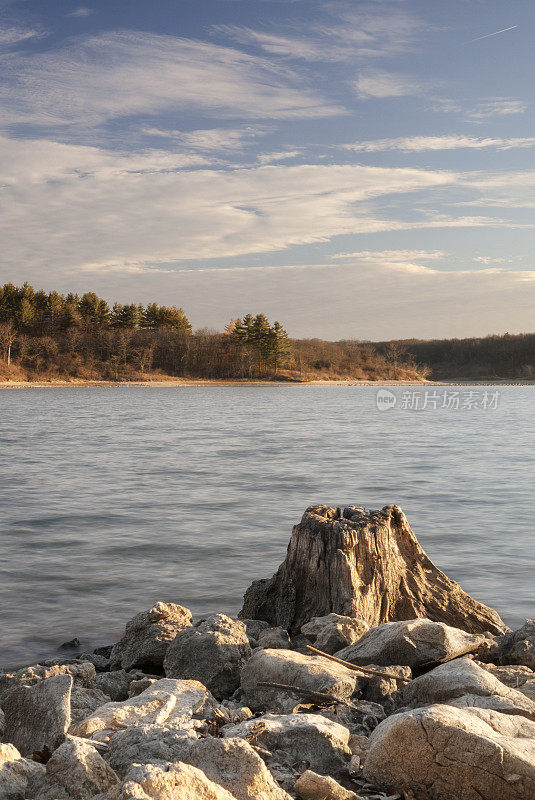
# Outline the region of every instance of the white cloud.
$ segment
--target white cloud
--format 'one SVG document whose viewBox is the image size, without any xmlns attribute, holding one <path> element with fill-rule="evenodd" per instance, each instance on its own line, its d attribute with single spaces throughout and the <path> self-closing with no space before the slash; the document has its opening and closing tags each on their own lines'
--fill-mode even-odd
<svg viewBox="0 0 535 800">
<path fill-rule="evenodd" d="M 445 99 L 436 101 L 432 107 L 432 110 L 444 113 L 456 113 L 461 114 L 466 118 L 475 122 L 481 122 L 492 117 L 509 116 L 524 113 L 527 107 L 525 102 L 514 98 L 499 97 L 497 98 L 488 98 L 471 105 L 469 100 L 464 104 L 458 101 Z"/>
<path fill-rule="evenodd" d="M 158 151 L 129 156 L 92 148 L 78 147 L 42 141 L 5 140 L 1 142 L 4 210 L 0 223 L 3 264 L 24 264 L 26 271 L 52 269 L 75 270 L 89 264 L 143 264 L 164 265 L 183 259 L 223 258 L 250 253 L 264 253 L 295 245 L 326 241 L 333 236 L 367 230 L 392 229 L 391 221 L 374 219 L 365 205 L 377 198 L 450 185 L 458 179 L 453 173 L 406 169 L 388 169 L 343 165 L 265 166 L 230 170 L 192 169 L 196 156 Z"/>
<path fill-rule="evenodd" d="M 253 29 L 242 25 L 217 25 L 212 29 L 217 33 L 225 35 L 242 44 L 255 46 L 270 54 L 285 58 L 320 62 L 355 61 L 397 56 L 411 49 L 421 34 L 431 29 L 430 25 L 403 8 L 396 8 L 389 2 L 387 7 L 377 8 L 371 5 L 361 5 L 357 8 L 339 3 L 324 4 L 322 9 L 328 16 L 325 21 L 295 25 L 291 20 L 285 25 L 284 33 Z"/>
<path fill-rule="evenodd" d="M 119 32 L 78 39 L 71 45 L 59 51 L 24 55 L 20 53 L 2 56 L 3 81 L 0 91 L 0 102 L 5 124 L 23 122 L 47 126 L 71 124 L 90 126 L 112 119 L 132 115 L 171 114 L 188 109 L 199 109 L 222 118 L 238 117 L 268 119 L 320 117 L 341 113 L 341 109 L 325 101 L 303 86 L 291 70 L 273 66 L 268 60 L 253 57 L 231 48 L 170 36 L 131 32 Z"/>
<path fill-rule="evenodd" d="M 374 251 L 367 250 L 348 253 L 340 253 L 333 256 L 336 259 L 345 259 L 350 258 L 355 260 L 372 262 L 383 261 L 402 263 L 412 262 L 416 259 L 423 260 L 434 260 L 443 258 L 445 254 L 441 251 L 405 250 L 390 250 Z"/>
<path fill-rule="evenodd" d="M 257 156 L 257 161 L 261 164 L 270 164 L 293 159 L 302 154 L 302 152 L 299 148 L 294 150 L 288 150 L 269 153 L 262 153 Z"/>
<path fill-rule="evenodd" d="M 362 152 L 402 151 L 409 152 L 437 151 L 467 148 L 474 149 L 496 148 L 500 150 L 506 150 L 516 148 L 525 148 L 535 146 L 535 137 L 513 138 L 482 138 L 460 135 L 442 135 L 440 136 L 421 136 L 390 138 L 357 142 L 352 144 L 342 145 L 343 149 Z"/>
<path fill-rule="evenodd" d="M 240 150 L 249 142 L 264 132 L 260 129 L 251 126 L 237 129 L 218 128 L 202 129 L 186 132 L 178 130 L 164 130 L 156 128 L 144 128 L 141 132 L 149 136 L 172 139 L 184 147 L 195 150 L 204 151 L 217 151 Z"/>
<path fill-rule="evenodd" d="M 44 31 L 42 29 L 34 28 L 26 28 L 15 25 L 6 25 L 0 22 L 0 47 L 14 45 L 31 39 L 40 38 L 45 35 Z"/>
<path fill-rule="evenodd" d="M 94 10 L 90 8 L 86 7 L 80 7 L 66 14 L 67 17 L 80 18 L 84 18 L 89 16 L 93 14 Z"/>
<path fill-rule="evenodd" d="M 369 70 L 371 71 L 361 72 L 354 84 L 354 88 L 358 96 L 363 99 L 374 98 L 383 98 L 398 97 L 420 93 L 420 86 L 409 76 L 376 70 Z"/>
</svg>

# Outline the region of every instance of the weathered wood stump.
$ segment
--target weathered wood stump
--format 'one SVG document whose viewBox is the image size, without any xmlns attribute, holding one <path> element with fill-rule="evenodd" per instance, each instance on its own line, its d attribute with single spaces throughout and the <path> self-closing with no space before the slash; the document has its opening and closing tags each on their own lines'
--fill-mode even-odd
<svg viewBox="0 0 535 800">
<path fill-rule="evenodd" d="M 386 506 L 381 510 L 369 512 L 351 505 L 343 510 L 327 506 L 312 506 L 306 510 L 300 523 L 294 526 L 286 558 L 272 578 L 253 582 L 245 594 L 240 617 L 264 620 L 294 632 L 313 617 L 332 613 L 360 617 L 372 627 L 386 622 L 425 617 L 473 633 L 489 631 L 498 635 L 508 629 L 494 610 L 474 600 L 432 563 L 418 542 L 402 510 L 397 506 Z"/>
</svg>

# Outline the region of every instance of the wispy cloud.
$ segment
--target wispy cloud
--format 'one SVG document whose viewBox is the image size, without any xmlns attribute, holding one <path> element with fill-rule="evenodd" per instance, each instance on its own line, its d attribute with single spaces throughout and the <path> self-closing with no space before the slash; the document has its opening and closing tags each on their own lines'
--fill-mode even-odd
<svg viewBox="0 0 535 800">
<path fill-rule="evenodd" d="M 265 132 L 261 128 L 249 126 L 242 128 L 218 128 L 200 129 L 188 132 L 177 130 L 168 130 L 156 128 L 143 128 L 142 133 L 148 136 L 170 139 L 186 148 L 202 151 L 230 151 L 239 150 Z"/>
<path fill-rule="evenodd" d="M 159 266 L 187 259 L 209 259 L 270 252 L 294 245 L 322 242 L 341 234 L 392 227 L 387 220 L 375 220 L 366 205 L 372 200 L 445 186 L 457 180 L 455 174 L 411 169 L 389 169 L 344 165 L 283 165 L 229 170 L 193 169 L 192 156 L 157 151 L 128 156 L 93 148 L 85 148 L 42 141 L 6 140 L 0 142 L 5 210 L 0 221 L 3 264 L 24 264 L 27 270 L 42 269 L 76 270 L 88 264 L 147 263 Z"/>
<path fill-rule="evenodd" d="M 492 117 L 498 117 L 509 116 L 524 113 L 528 107 L 525 102 L 516 98 L 498 97 L 496 98 L 487 98 L 472 105 L 471 101 L 461 102 L 449 99 L 444 99 L 436 101 L 431 108 L 436 111 L 443 113 L 455 113 L 463 115 L 467 119 L 477 122 L 481 122 Z"/>
<path fill-rule="evenodd" d="M 267 53 L 283 58 L 323 62 L 349 61 L 355 62 L 383 57 L 391 58 L 406 52 L 412 48 L 420 36 L 432 29 L 429 24 L 404 8 L 397 7 L 393 2 L 386 3 L 382 8 L 368 4 L 361 4 L 356 8 L 344 3 L 324 3 L 320 6 L 325 15 L 325 19 L 298 25 L 290 19 L 284 26 L 284 32 L 255 29 L 241 25 L 230 24 L 214 26 L 213 31 L 242 44 L 255 46 Z"/>
<path fill-rule="evenodd" d="M 481 138 L 459 135 L 443 135 L 441 136 L 417 136 L 363 141 L 350 144 L 342 145 L 343 149 L 361 152 L 399 151 L 410 152 L 436 151 L 460 149 L 465 148 L 476 149 L 495 148 L 501 150 L 507 150 L 517 148 L 527 148 L 535 146 L 535 137 L 501 138 Z"/>
<path fill-rule="evenodd" d="M 387 250 L 375 251 L 365 250 L 346 253 L 341 253 L 331 256 L 335 259 L 350 259 L 370 262 L 383 261 L 404 263 L 416 260 L 431 260 L 442 259 L 444 255 L 443 251 L 436 250 L 432 251 L 418 250 Z"/>
<path fill-rule="evenodd" d="M 78 7 L 78 8 L 66 14 L 67 17 L 80 18 L 84 18 L 89 16 L 93 14 L 94 10 L 90 8 L 86 7 Z"/>
<path fill-rule="evenodd" d="M 17 25 L 10 25 L 0 22 L 0 47 L 11 46 L 33 39 L 40 38 L 46 35 L 45 31 L 40 28 L 28 28 Z"/>
<path fill-rule="evenodd" d="M 262 153 L 257 156 L 257 161 L 261 164 L 270 164 L 293 159 L 302 154 L 301 149 L 295 149 L 293 150 L 289 150 L 266 153 Z"/>
<path fill-rule="evenodd" d="M 354 88 L 357 96 L 363 99 L 374 98 L 385 98 L 400 97 L 420 93 L 420 87 L 415 80 L 408 76 L 384 71 L 374 70 L 371 71 L 361 72 L 354 84 Z"/>
<path fill-rule="evenodd" d="M 340 114 L 342 109 L 323 99 L 301 81 L 291 70 L 275 67 L 267 60 L 247 55 L 237 50 L 177 37 L 133 32 L 123 32 L 78 39 L 71 45 L 58 51 L 28 55 L 16 54 L 3 58 L 3 84 L 0 90 L 0 102 L 5 124 L 64 125 L 93 126 L 114 118 L 136 115 L 172 114 L 189 109 L 198 109 L 221 118 L 273 119 L 310 118 Z"/>
</svg>

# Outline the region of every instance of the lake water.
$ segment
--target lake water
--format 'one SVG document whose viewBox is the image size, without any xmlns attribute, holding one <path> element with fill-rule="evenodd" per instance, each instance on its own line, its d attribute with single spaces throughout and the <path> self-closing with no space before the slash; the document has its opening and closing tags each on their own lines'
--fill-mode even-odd
<svg viewBox="0 0 535 800">
<path fill-rule="evenodd" d="M 56 654 L 57 646 L 77 635 L 90 648 L 116 641 L 129 618 L 160 600 L 176 601 L 199 613 L 239 610 L 243 592 L 253 579 L 270 576 L 283 559 L 292 528 L 308 505 L 321 503 L 362 505 L 373 508 L 396 502 L 403 507 L 422 545 L 438 566 L 480 600 L 495 607 L 512 627 L 535 615 L 534 592 L 535 530 L 534 468 L 535 464 L 535 386 L 499 387 L 498 408 L 485 408 L 484 391 L 495 392 L 495 387 L 461 387 L 461 404 L 478 408 L 440 409 L 443 399 L 429 401 L 426 410 L 407 410 L 412 392 L 423 388 L 394 388 L 396 407 L 378 411 L 375 387 L 353 386 L 210 386 L 199 388 L 133 388 L 11 389 L 0 391 L 0 664 L 30 663 Z"/>
</svg>

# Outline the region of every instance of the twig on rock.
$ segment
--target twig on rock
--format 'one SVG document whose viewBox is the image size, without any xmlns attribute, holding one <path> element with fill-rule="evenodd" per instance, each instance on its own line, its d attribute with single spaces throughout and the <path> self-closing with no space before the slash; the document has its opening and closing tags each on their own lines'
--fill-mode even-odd
<svg viewBox="0 0 535 800">
<path fill-rule="evenodd" d="M 405 682 L 411 682 L 412 679 L 397 675 L 393 673 L 379 671 L 355 665 L 350 662 L 345 661 L 334 656 L 317 649 L 310 645 L 307 645 L 307 648 L 315 653 L 344 666 L 351 670 L 383 678 L 387 678 Z"/>
</svg>

